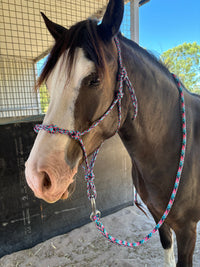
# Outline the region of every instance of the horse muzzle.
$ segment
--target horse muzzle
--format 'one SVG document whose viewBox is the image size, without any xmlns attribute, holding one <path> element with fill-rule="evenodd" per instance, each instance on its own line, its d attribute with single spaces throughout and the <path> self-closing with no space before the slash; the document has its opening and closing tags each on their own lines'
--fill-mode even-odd
<svg viewBox="0 0 200 267">
<path fill-rule="evenodd" d="M 74 177 L 77 172 L 78 165 L 72 169 L 65 161 L 64 158 L 64 153 L 54 153 L 46 158 L 32 160 L 30 156 L 26 163 L 25 174 L 27 182 L 29 186 L 32 190 L 34 192 L 35 196 L 46 201 L 46 202 L 53 203 L 61 199 L 67 199 L 71 195 L 75 188 L 74 183 Z"/>
</svg>

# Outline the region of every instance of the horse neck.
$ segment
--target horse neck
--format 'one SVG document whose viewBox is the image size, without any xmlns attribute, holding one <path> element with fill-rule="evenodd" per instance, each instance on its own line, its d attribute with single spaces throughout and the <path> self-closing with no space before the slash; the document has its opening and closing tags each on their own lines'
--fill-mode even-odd
<svg viewBox="0 0 200 267">
<path fill-rule="evenodd" d="M 181 126 L 179 104 L 179 94 L 175 84 L 169 73 L 158 63 L 145 52 L 135 44 L 131 45 L 125 41 L 121 43 L 123 61 L 130 79 L 134 87 L 138 102 L 138 113 L 137 117 L 133 122 L 132 117 L 132 109 L 130 99 L 127 95 L 128 93 L 126 90 L 126 102 L 123 103 L 125 121 L 119 132 L 119 134 L 133 161 L 136 159 L 141 162 L 144 166 L 152 168 L 155 165 L 163 164 L 166 159 L 164 151 L 169 150 L 169 146 L 174 148 L 170 152 L 170 157 L 178 157 L 178 153 L 181 140 Z"/>
</svg>

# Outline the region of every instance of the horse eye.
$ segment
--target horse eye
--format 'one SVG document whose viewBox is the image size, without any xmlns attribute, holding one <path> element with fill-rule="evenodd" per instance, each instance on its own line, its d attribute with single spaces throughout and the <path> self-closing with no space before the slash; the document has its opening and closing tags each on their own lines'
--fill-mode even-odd
<svg viewBox="0 0 200 267">
<path fill-rule="evenodd" d="M 94 76 L 92 77 L 91 77 L 88 83 L 89 86 L 92 87 L 98 86 L 100 84 L 100 80 L 98 76 Z"/>
</svg>

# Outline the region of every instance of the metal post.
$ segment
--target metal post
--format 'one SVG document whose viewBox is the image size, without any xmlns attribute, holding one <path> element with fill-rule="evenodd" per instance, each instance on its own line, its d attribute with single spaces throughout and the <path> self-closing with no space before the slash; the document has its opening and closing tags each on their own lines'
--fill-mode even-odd
<svg viewBox="0 0 200 267">
<path fill-rule="evenodd" d="M 149 2 L 151 0 L 131 0 L 130 3 L 130 18 L 131 22 L 130 24 L 131 40 L 132 40 L 139 44 L 139 7 Z M 135 201 L 135 199 L 136 190 L 134 186 L 133 185 L 133 195 Z M 133 204 L 134 206 L 134 202 L 133 200 Z"/>
<path fill-rule="evenodd" d="M 139 4 L 140 0 L 132 0 L 130 3 L 130 7 L 131 21 L 131 25 L 130 29 L 131 33 L 131 39 L 137 43 L 139 43 Z"/>
<path fill-rule="evenodd" d="M 132 0 L 130 3 L 130 20 L 131 18 L 130 26 L 131 36 L 131 40 L 136 41 L 134 42 L 139 43 L 139 0 Z M 136 190 L 133 184 L 133 206 L 135 203 L 135 198 Z"/>
</svg>

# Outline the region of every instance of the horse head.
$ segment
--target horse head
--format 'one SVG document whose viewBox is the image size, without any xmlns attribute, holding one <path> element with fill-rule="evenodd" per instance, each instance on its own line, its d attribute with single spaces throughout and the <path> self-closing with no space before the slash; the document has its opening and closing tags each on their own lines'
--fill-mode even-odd
<svg viewBox="0 0 200 267">
<path fill-rule="evenodd" d="M 45 66 L 38 80 L 37 87 L 45 82 L 50 95 L 50 102 L 48 110 L 45 116 L 43 124 L 52 124 L 65 129 L 82 132 L 89 128 L 96 120 L 104 114 L 111 104 L 117 89 L 118 58 L 117 51 L 113 38 L 118 32 L 123 16 L 124 4 L 122 0 L 110 0 L 106 11 L 102 21 L 99 25 L 96 20 L 87 20 L 80 22 L 68 29 L 65 28 L 51 21 L 43 14 L 42 15 L 49 31 L 55 40 L 55 44 L 49 56 Z M 81 146 L 76 140 L 72 139 L 68 136 L 59 134 L 52 135 L 45 131 L 40 131 L 38 134 L 26 164 L 25 172 L 27 181 L 29 185 L 37 197 L 41 198 L 48 202 L 54 202 L 60 199 L 66 199 L 73 190 L 74 186 L 74 176 L 77 172 L 78 166 L 82 163 L 84 156 Z M 88 156 L 94 152 L 104 140 L 115 134 L 118 122 L 118 112 L 117 107 L 114 107 L 111 113 L 91 131 L 82 137 L 85 148 Z"/>
</svg>

